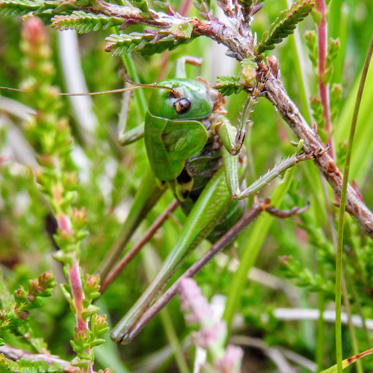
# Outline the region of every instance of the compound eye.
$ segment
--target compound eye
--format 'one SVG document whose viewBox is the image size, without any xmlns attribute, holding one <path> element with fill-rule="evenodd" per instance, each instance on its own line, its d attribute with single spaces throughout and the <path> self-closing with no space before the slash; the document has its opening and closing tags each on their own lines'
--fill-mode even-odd
<svg viewBox="0 0 373 373">
<path fill-rule="evenodd" d="M 182 97 L 183 98 L 179 98 L 174 101 L 173 105 L 175 109 L 178 114 L 183 114 L 189 111 L 191 107 L 191 102 L 189 99 Z"/>
</svg>

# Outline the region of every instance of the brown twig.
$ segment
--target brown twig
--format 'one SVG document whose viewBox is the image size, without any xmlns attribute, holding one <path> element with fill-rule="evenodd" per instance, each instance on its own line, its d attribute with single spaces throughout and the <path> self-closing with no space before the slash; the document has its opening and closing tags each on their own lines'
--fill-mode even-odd
<svg viewBox="0 0 373 373">
<path fill-rule="evenodd" d="M 321 18 L 319 25 L 317 26 L 318 44 L 318 79 L 319 91 L 321 102 L 323 109 L 323 115 L 325 122 L 325 129 L 328 135 L 329 155 L 334 159 L 335 159 L 333 143 L 332 136 L 332 127 L 330 113 L 329 85 L 324 82 L 324 77 L 326 70 L 326 65 L 328 42 L 328 32 L 326 15 L 327 9 L 326 5 L 325 0 L 316 0 L 316 4 L 317 10 L 320 14 Z"/>
<path fill-rule="evenodd" d="M 300 113 L 296 105 L 292 102 L 284 88 L 281 81 L 270 72 L 266 75 L 265 90 L 266 97 L 272 102 L 282 117 L 287 123 L 296 136 L 304 141 L 304 151 L 311 152 L 321 155 L 315 157 L 315 162 L 322 173 L 337 195 L 340 195 L 342 188 L 342 174 L 336 165 L 334 160 L 326 152 L 320 153 L 324 148 L 319 138 L 312 128 L 307 123 Z M 368 235 L 373 236 L 373 214 L 359 197 L 354 189 L 349 184 L 347 194 L 347 211 L 356 218 Z"/>
<path fill-rule="evenodd" d="M 165 221 L 170 215 L 178 206 L 178 201 L 174 200 L 158 218 L 154 222 L 145 234 L 137 244 L 129 251 L 127 253 L 109 273 L 103 278 L 100 290 L 102 294 L 106 289 L 115 279 L 121 272 L 125 267 L 135 256 L 142 248 L 153 236 L 158 229 L 162 226 Z"/>
<path fill-rule="evenodd" d="M 121 6 L 101 0 L 97 0 L 94 7 L 86 7 L 88 11 L 104 14 L 110 16 L 122 18 L 126 24 L 143 24 L 153 26 L 162 29 L 163 34 L 167 30 L 171 36 L 177 37 L 173 30 L 177 30 L 178 26 L 185 24 L 190 24 L 193 28 L 192 34 L 194 37 L 203 35 L 225 45 L 229 48 L 229 54 L 239 60 L 241 60 L 249 56 L 253 56 L 255 39 L 248 28 L 245 33 L 242 26 L 242 19 L 236 20 L 231 17 L 232 25 L 226 24 L 215 18 L 211 17 L 207 20 L 202 20 L 195 17 L 191 18 L 185 17 L 177 13 L 169 14 L 150 10 L 151 17 L 143 15 L 141 11 L 135 7 L 125 6 Z"/>
<path fill-rule="evenodd" d="M 7 358 L 11 360 L 16 361 L 23 359 L 30 361 L 36 361 L 45 362 L 51 365 L 56 364 L 64 368 L 64 372 L 69 373 L 76 373 L 80 372 L 80 368 L 71 366 L 70 362 L 61 359 L 54 355 L 44 354 L 34 354 L 28 351 L 27 351 L 7 345 L 2 345 L 4 346 L 0 346 L 0 354 L 2 354 Z"/>
</svg>

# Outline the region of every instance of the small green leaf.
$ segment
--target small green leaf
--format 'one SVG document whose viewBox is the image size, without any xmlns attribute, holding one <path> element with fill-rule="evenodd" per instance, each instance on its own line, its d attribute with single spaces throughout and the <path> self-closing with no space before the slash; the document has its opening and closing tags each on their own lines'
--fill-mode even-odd
<svg viewBox="0 0 373 373">
<path fill-rule="evenodd" d="M 43 2 L 39 1 L 19 0 L 0 0 L 0 14 L 4 15 L 5 16 L 17 16 L 24 15 L 43 6 Z"/>
<path fill-rule="evenodd" d="M 293 4 L 291 8 L 282 12 L 281 14 L 274 22 L 271 26 L 269 32 L 265 33 L 263 36 L 262 42 L 257 45 L 256 50 L 256 54 L 260 54 L 267 50 L 270 50 L 274 48 L 276 44 L 280 43 L 280 42 L 291 34 L 292 34 L 297 24 L 303 20 L 311 11 L 315 5 L 315 0 L 298 0 Z"/>
<path fill-rule="evenodd" d="M 106 29 L 113 26 L 120 25 L 124 22 L 122 19 L 116 17 L 112 17 L 100 14 L 89 13 L 81 11 L 75 11 L 70 15 L 57 15 L 51 19 L 52 25 L 56 28 L 60 30 L 71 29 L 75 29 L 79 33 L 86 33 L 92 31 L 97 31 L 102 29 Z"/>
<path fill-rule="evenodd" d="M 145 13 L 148 13 L 149 9 L 149 6 L 148 1 L 144 0 L 132 0 L 131 3 L 131 5 L 135 6 L 135 7 L 140 9 L 141 10 Z"/>
<path fill-rule="evenodd" d="M 228 77 L 230 76 L 218 76 L 217 79 L 217 83 L 215 87 L 224 96 L 228 96 L 233 94 L 237 94 L 244 89 L 240 83 L 240 77 L 238 76 Z"/>
<path fill-rule="evenodd" d="M 113 34 L 106 38 L 106 50 L 111 52 L 115 55 L 120 55 L 124 53 L 129 53 L 136 50 L 137 51 L 144 55 L 150 55 L 162 52 L 167 49 L 173 49 L 182 44 L 191 41 L 191 38 L 176 38 L 172 35 L 168 35 L 157 39 L 155 34 L 151 33 L 142 33 L 135 32 L 128 34 L 118 34 L 120 35 Z"/>
<path fill-rule="evenodd" d="M 193 30 L 193 26 L 191 23 L 187 22 L 183 23 L 182 23 L 170 29 L 171 32 L 175 37 L 180 38 L 191 38 Z"/>
<path fill-rule="evenodd" d="M 316 35 L 315 31 L 307 31 L 305 34 L 305 38 L 307 49 L 308 47 L 309 57 L 310 59 L 314 68 L 318 67 L 317 66 L 317 62 L 318 58 L 317 53 L 317 46 Z"/>
</svg>

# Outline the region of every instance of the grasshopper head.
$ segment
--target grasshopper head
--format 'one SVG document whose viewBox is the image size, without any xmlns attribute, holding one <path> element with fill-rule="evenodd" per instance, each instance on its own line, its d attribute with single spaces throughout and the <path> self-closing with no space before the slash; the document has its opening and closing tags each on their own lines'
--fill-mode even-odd
<svg viewBox="0 0 373 373">
<path fill-rule="evenodd" d="M 186 119 L 197 120 L 206 118 L 211 114 L 215 103 L 213 97 L 210 93 L 208 87 L 199 81 L 186 79 L 172 79 L 159 82 L 159 85 L 172 88 L 172 91 L 164 89 L 155 90 L 150 100 L 149 110 L 152 115 L 159 117 L 176 120 L 179 119 Z"/>
</svg>

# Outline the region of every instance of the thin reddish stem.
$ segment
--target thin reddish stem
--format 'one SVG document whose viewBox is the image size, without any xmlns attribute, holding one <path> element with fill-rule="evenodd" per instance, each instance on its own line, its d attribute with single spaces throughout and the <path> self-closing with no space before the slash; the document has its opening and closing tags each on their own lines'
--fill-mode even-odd
<svg viewBox="0 0 373 373">
<path fill-rule="evenodd" d="M 181 4 L 179 9 L 179 13 L 183 16 L 187 16 L 188 14 L 193 1 L 191 0 L 183 0 Z"/>
<path fill-rule="evenodd" d="M 84 292 L 83 287 L 81 279 L 79 263 L 78 259 L 75 256 L 74 258 L 72 266 L 68 271 L 68 278 L 71 288 L 71 292 L 75 308 L 76 326 L 75 330 L 78 332 L 83 331 L 84 332 L 88 330 L 88 322 L 85 321 L 82 315 L 84 307 L 83 308 Z M 57 219 L 59 228 L 63 234 L 67 235 L 71 235 L 73 231 L 71 227 L 71 223 L 69 217 L 65 215 L 59 215 Z M 83 369 L 82 372 L 87 373 L 93 373 L 93 366 L 91 361 L 88 366 L 88 370 Z M 89 349 L 87 352 L 89 353 Z"/>
<path fill-rule="evenodd" d="M 88 329 L 88 325 L 87 324 L 82 317 L 83 303 L 84 296 L 83 292 L 79 266 L 78 262 L 74 261 L 72 268 L 68 271 L 69 276 L 69 280 L 73 297 L 76 313 L 76 321 L 77 329 L 84 331 Z"/>
<path fill-rule="evenodd" d="M 148 241 L 152 238 L 156 231 L 160 228 L 170 215 L 174 211 L 178 205 L 178 201 L 174 200 L 160 216 L 156 220 L 148 230 L 139 242 L 129 251 L 109 273 L 103 278 L 100 290 L 102 294 L 106 289 L 115 279 L 129 263 L 137 254 Z"/>
<path fill-rule="evenodd" d="M 325 84 L 323 80 L 324 75 L 326 70 L 326 63 L 328 43 L 328 32 L 326 15 L 327 9 L 326 5 L 325 0 L 317 0 L 316 2 L 317 10 L 320 14 L 321 18 L 320 23 L 317 28 L 318 40 L 318 69 L 319 91 L 322 107 L 323 105 L 323 115 L 325 122 L 325 128 L 328 134 L 329 155 L 335 160 L 335 156 L 333 143 L 332 136 L 332 127 L 330 115 L 329 84 Z"/>
<path fill-rule="evenodd" d="M 76 314 L 76 331 L 84 331 L 88 330 L 88 323 L 84 320 L 82 316 L 83 306 L 84 293 L 80 273 L 80 269 L 78 261 L 75 258 L 72 268 L 68 271 L 68 275 L 75 308 Z M 92 362 L 89 362 L 87 373 L 92 373 L 93 369 Z M 81 371 L 85 373 L 85 369 Z M 89 349 L 87 352 L 89 353 Z"/>
<path fill-rule="evenodd" d="M 84 295 L 80 273 L 79 264 L 77 260 L 74 260 L 73 266 L 68 272 L 69 280 L 74 303 L 76 312 L 76 330 L 80 331 L 84 331 L 88 330 L 88 323 L 84 320 L 82 316 Z M 93 373 L 93 367 L 91 361 L 88 366 L 87 373 Z M 81 372 L 85 372 L 84 368 Z M 87 352 L 89 353 L 89 349 Z"/>
</svg>

